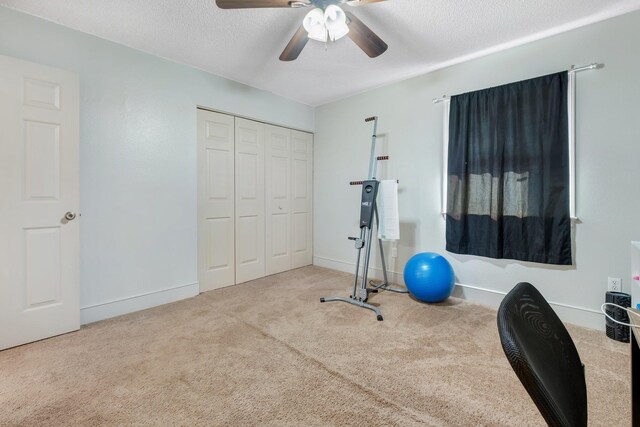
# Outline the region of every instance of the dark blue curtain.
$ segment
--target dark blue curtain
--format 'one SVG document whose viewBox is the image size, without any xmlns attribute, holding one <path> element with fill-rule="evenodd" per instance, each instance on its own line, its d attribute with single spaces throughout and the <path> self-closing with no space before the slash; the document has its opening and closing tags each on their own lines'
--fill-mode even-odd
<svg viewBox="0 0 640 427">
<path fill-rule="evenodd" d="M 446 250 L 455 253 L 564 265 L 572 264 L 571 243 L 571 221 L 569 215 L 569 160 L 568 156 L 567 71 L 528 80 L 451 97 L 449 127 L 447 211 L 446 222 Z"/>
</svg>

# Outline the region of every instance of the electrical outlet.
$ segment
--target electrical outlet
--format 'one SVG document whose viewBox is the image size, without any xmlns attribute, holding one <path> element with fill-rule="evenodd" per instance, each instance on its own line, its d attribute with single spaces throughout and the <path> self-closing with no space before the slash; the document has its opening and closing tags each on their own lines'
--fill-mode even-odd
<svg viewBox="0 0 640 427">
<path fill-rule="evenodd" d="M 391 248 L 391 256 L 392 258 L 396 258 L 397 256 L 397 246 L 396 248 L 395 246 Z"/>
<path fill-rule="evenodd" d="M 616 278 L 608 277 L 608 291 L 615 292 L 621 292 L 622 288 L 621 287 L 621 278 Z"/>
</svg>

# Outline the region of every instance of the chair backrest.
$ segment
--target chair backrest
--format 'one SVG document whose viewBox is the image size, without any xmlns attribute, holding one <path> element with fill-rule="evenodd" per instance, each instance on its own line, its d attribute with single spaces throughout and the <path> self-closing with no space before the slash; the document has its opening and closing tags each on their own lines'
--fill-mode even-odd
<svg viewBox="0 0 640 427">
<path fill-rule="evenodd" d="M 506 295 L 499 307 L 497 321 L 502 346 L 506 356 L 515 372 L 549 426 L 587 426 L 587 393 L 583 366 L 574 343 L 564 325 L 544 298 L 534 286 L 528 283 L 519 283 Z"/>
</svg>

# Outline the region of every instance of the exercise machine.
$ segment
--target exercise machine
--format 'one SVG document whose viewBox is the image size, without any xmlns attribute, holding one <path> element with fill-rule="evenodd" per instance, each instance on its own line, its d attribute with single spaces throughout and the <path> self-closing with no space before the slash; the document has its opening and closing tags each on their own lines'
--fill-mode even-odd
<svg viewBox="0 0 640 427">
<path fill-rule="evenodd" d="M 378 238 L 378 244 L 380 252 L 383 274 L 383 279 L 382 283 L 367 282 L 370 257 L 373 240 L 373 226 L 375 218 L 376 230 L 379 225 L 379 220 L 376 200 L 380 182 L 376 179 L 377 162 L 388 160 L 389 156 L 376 156 L 376 146 L 378 117 L 374 116 L 365 119 L 366 123 L 373 122 L 373 129 L 368 177 L 365 181 L 351 181 L 349 185 L 362 185 L 362 189 L 360 213 L 360 237 L 348 237 L 348 239 L 354 241 L 357 252 L 356 270 L 352 294 L 348 297 L 334 297 L 320 298 L 320 303 L 336 301 L 345 302 L 363 308 L 371 310 L 375 313 L 378 321 L 382 321 L 383 317 L 379 308 L 367 303 L 369 293 L 376 293 L 380 290 L 386 290 L 397 293 L 408 293 L 407 289 L 395 288 L 389 285 L 382 240 Z M 362 275 L 360 278 L 360 263 L 363 248 L 364 248 L 363 269 Z"/>
</svg>

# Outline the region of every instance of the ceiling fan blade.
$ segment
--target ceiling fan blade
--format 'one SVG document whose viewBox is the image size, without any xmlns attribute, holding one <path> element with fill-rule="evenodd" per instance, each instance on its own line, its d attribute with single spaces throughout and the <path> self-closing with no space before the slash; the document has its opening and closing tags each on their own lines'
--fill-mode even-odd
<svg viewBox="0 0 640 427">
<path fill-rule="evenodd" d="M 302 25 L 296 32 L 283 51 L 279 58 L 282 61 L 292 61 L 298 58 L 299 55 L 309 40 L 307 32 Z"/>
<path fill-rule="evenodd" d="M 367 4 L 381 2 L 387 0 L 347 0 L 346 3 L 351 6 L 356 6 L 365 5 Z"/>
<path fill-rule="evenodd" d="M 344 11 L 348 19 L 349 33 L 347 34 L 369 57 L 374 58 L 380 55 L 386 51 L 389 46 L 368 27 L 351 13 L 347 11 Z"/>
<path fill-rule="evenodd" d="M 300 6 L 304 5 L 305 1 L 279 0 L 216 0 L 216 5 L 222 9 L 233 9 L 256 8 L 284 8 Z"/>
</svg>

